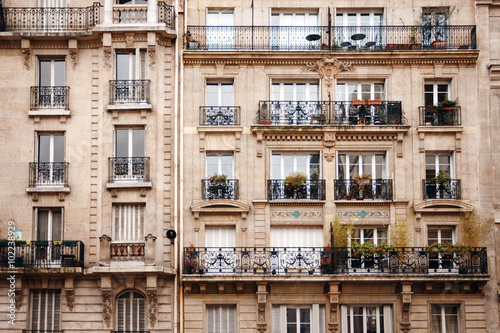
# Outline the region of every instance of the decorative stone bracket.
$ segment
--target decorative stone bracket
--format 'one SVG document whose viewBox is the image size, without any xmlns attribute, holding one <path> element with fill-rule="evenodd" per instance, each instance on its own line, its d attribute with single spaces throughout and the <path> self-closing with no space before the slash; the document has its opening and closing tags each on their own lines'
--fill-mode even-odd
<svg viewBox="0 0 500 333">
<path fill-rule="evenodd" d="M 157 274 L 151 274 L 146 276 L 147 293 L 148 309 L 148 315 L 151 328 L 155 327 L 157 322 L 158 303 L 157 284 Z"/>
<path fill-rule="evenodd" d="M 101 284 L 100 286 L 102 294 L 103 310 L 103 321 L 106 327 L 111 327 L 111 322 L 113 305 L 112 284 L 112 279 L 111 275 L 102 275 L 101 278 Z"/>
<path fill-rule="evenodd" d="M 413 292 L 411 292 L 411 288 L 412 284 L 410 283 L 402 283 L 401 287 L 402 287 L 401 293 L 400 293 L 402 305 L 401 320 L 401 332 L 409 332 L 410 330 L 410 310 L 411 300 Z"/>
<path fill-rule="evenodd" d="M 328 293 L 330 305 L 330 314 L 328 324 L 328 329 L 332 332 L 337 332 L 339 324 L 338 317 L 338 309 L 340 294 L 341 294 L 340 289 L 340 282 L 333 282 L 329 284 L 329 291 Z"/>
<path fill-rule="evenodd" d="M 74 290 L 74 278 L 70 277 L 65 279 L 65 287 L 64 285 L 65 293 L 66 303 L 69 310 L 71 312 L 73 311 L 75 299 Z"/>
<path fill-rule="evenodd" d="M 259 282 L 257 284 L 257 290 L 256 295 L 257 293 L 258 308 L 257 329 L 260 331 L 266 331 L 267 329 L 266 316 L 266 312 L 267 293 L 268 295 L 267 288 L 267 283 L 263 283 Z"/>
</svg>

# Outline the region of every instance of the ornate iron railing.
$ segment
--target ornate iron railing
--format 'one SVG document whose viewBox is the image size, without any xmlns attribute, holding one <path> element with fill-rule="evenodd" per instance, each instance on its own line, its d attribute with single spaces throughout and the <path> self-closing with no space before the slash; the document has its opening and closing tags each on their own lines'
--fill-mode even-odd
<svg viewBox="0 0 500 333">
<path fill-rule="evenodd" d="M 29 165 L 29 187 L 48 186 L 68 186 L 68 170 L 69 162 L 31 162 Z"/>
<path fill-rule="evenodd" d="M 100 23 L 100 10 L 101 4 L 95 1 L 92 6 L 86 7 L 4 7 L 0 6 L 1 11 L 0 16 L 0 31 L 40 31 L 44 32 L 59 31 L 86 31 L 90 30 Z"/>
<path fill-rule="evenodd" d="M 202 182 L 202 200 L 224 199 L 237 200 L 239 199 L 239 180 L 233 179 L 227 179 L 225 183 L 212 182 L 205 178 Z"/>
<path fill-rule="evenodd" d="M 240 125 L 240 106 L 200 106 L 200 125 L 205 126 L 227 126 Z"/>
<path fill-rule="evenodd" d="M 334 180 L 334 186 L 335 200 L 349 200 L 353 199 L 374 200 L 392 200 L 393 194 L 392 179 L 373 179 L 371 180 L 362 181 L 348 180 Z"/>
<path fill-rule="evenodd" d="M 285 180 L 280 180 L 272 179 L 267 181 L 268 200 L 281 200 L 286 199 L 309 200 L 325 200 L 326 195 L 325 184 L 325 180 L 307 180 L 301 185 L 296 188 L 290 188 L 285 185 Z"/>
<path fill-rule="evenodd" d="M 350 248 L 284 248 L 272 247 L 200 248 L 190 247 L 184 249 L 184 274 L 306 274 L 343 274 L 360 273 L 411 274 L 467 274 L 482 275 L 488 273 L 486 248 L 477 247 L 462 255 L 455 254 L 450 258 L 445 259 L 431 252 L 426 252 L 424 247 L 416 247 L 394 248 L 382 255 L 376 254 L 370 257 L 357 256 L 353 254 Z"/>
<path fill-rule="evenodd" d="M 0 267 L 31 267 L 46 268 L 69 267 L 84 267 L 84 243 L 80 241 L 66 241 L 18 241 L 12 242 L 4 241 L 0 241 Z M 15 247 L 15 254 L 12 254 L 11 248 Z"/>
<path fill-rule="evenodd" d="M 110 88 L 111 104 L 120 103 L 149 103 L 150 97 L 150 80 L 110 80 Z"/>
<path fill-rule="evenodd" d="M 150 331 L 111 331 L 111 333 L 150 333 Z"/>
<path fill-rule="evenodd" d="M 62 330 L 23 330 L 23 333 L 64 333 L 64 331 Z"/>
<path fill-rule="evenodd" d="M 150 177 L 150 157 L 113 157 L 108 159 L 108 182 L 110 183 L 116 181 L 149 181 Z"/>
<path fill-rule="evenodd" d="M 158 1 L 158 22 L 161 23 L 165 23 L 167 28 L 174 29 L 175 29 L 175 11 L 174 6 L 169 5 L 162 1 Z"/>
<path fill-rule="evenodd" d="M 442 107 L 444 106 L 426 106 L 428 107 L 421 106 L 419 109 L 419 126 L 461 126 L 461 106 Z"/>
<path fill-rule="evenodd" d="M 69 87 L 65 86 L 31 86 L 31 97 L 30 108 L 31 110 L 48 109 L 64 109 L 69 110 Z"/>
<path fill-rule="evenodd" d="M 111 257 L 116 258 L 124 258 L 122 259 L 133 257 L 144 257 L 145 253 L 145 243 L 113 243 L 110 245 L 111 251 Z"/>
<path fill-rule="evenodd" d="M 461 199 L 461 181 L 458 179 L 451 179 L 450 181 L 444 184 L 439 184 L 434 182 L 430 180 L 422 180 L 423 196 L 424 199 L 454 199 L 458 200 Z"/>
<path fill-rule="evenodd" d="M 264 101 L 260 101 L 258 113 L 256 120 L 258 124 L 267 125 L 377 125 L 402 125 L 406 122 L 402 114 L 401 102 L 373 100 L 375 101 Z"/>
<path fill-rule="evenodd" d="M 359 26 L 355 27 L 341 26 L 249 26 L 188 26 L 186 44 L 188 49 L 195 50 L 283 50 L 287 51 L 294 50 L 401 50 L 464 49 L 476 49 L 476 27 L 470 25 L 426 26 Z"/>
</svg>

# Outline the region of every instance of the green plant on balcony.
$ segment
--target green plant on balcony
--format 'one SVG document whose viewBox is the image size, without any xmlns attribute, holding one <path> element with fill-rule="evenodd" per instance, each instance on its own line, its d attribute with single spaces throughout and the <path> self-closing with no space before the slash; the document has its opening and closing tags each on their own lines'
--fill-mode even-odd
<svg viewBox="0 0 500 333">
<path fill-rule="evenodd" d="M 186 250 L 185 255 L 185 265 L 186 273 L 189 274 L 195 274 L 198 268 L 198 258 L 199 254 L 197 250 L 195 249 L 193 244 L 190 244 L 189 248 Z"/>
<path fill-rule="evenodd" d="M 351 243 L 351 254 L 357 257 L 372 258 L 376 253 L 379 258 L 386 256 L 393 247 L 393 246 L 386 241 L 378 244 L 374 244 L 373 242 L 367 241 L 361 244 L 356 241 Z"/>
<path fill-rule="evenodd" d="M 461 243 L 456 243 L 454 244 L 446 242 L 444 243 L 435 242 L 425 247 L 424 251 L 432 255 L 433 254 L 437 254 L 444 259 L 450 259 L 456 256 L 461 257 L 468 253 L 472 250 L 472 246 L 467 244 Z"/>
<path fill-rule="evenodd" d="M 437 176 L 432 178 L 431 181 L 434 184 L 438 184 L 442 186 L 445 185 L 449 184 L 450 180 L 451 182 L 451 178 L 448 174 L 441 170 L 438 174 Z"/>
<path fill-rule="evenodd" d="M 355 182 L 353 185 L 353 190 L 355 195 L 358 199 L 362 199 L 364 196 L 365 187 L 370 184 L 372 178 L 370 174 L 366 174 L 364 173 L 360 176 L 359 174 L 353 177 L 353 179 Z"/>
<path fill-rule="evenodd" d="M 286 197 L 298 197 L 296 196 L 302 197 L 302 196 L 306 190 L 304 186 L 307 180 L 307 174 L 300 172 L 294 172 L 287 176 L 284 182 L 285 194 Z"/>
<path fill-rule="evenodd" d="M 207 178 L 210 183 L 215 184 L 220 184 L 225 185 L 227 181 L 227 178 L 228 176 L 224 174 L 219 174 L 215 173 L 215 174 Z"/>
<path fill-rule="evenodd" d="M 474 247 L 479 246 L 493 230 L 494 223 L 494 219 L 490 216 L 486 216 L 484 212 L 464 212 L 461 217 L 461 222 L 459 225 L 460 233 L 465 244 L 469 244 Z"/>
<path fill-rule="evenodd" d="M 354 227 L 352 221 L 347 224 L 341 223 L 339 218 L 340 217 L 336 216 L 332 224 L 332 228 L 333 246 L 340 248 L 347 248 L 349 244 L 349 239 L 351 234 Z"/>
<path fill-rule="evenodd" d="M 458 98 L 454 100 L 451 100 L 446 97 L 445 100 L 441 101 L 438 105 L 442 107 L 453 107 L 457 105 L 458 103 Z"/>
</svg>

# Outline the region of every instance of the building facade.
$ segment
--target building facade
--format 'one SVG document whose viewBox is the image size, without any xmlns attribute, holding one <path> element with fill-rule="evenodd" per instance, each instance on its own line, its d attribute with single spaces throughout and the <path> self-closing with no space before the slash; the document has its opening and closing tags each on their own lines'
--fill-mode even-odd
<svg viewBox="0 0 500 333">
<path fill-rule="evenodd" d="M 154 332 L 313 332 L 495 332 L 500 330 L 496 257 L 499 196 L 494 176 L 497 172 L 498 76 L 500 65 L 499 0 L 474 0 L 270 1 L 48 0 L 4 0 L 0 2 L 0 99 L 1 139 L 0 160 L 4 190 L 0 192 L 0 280 L 1 331 L 23 333 L 93 332 L 97 333 Z"/>
</svg>

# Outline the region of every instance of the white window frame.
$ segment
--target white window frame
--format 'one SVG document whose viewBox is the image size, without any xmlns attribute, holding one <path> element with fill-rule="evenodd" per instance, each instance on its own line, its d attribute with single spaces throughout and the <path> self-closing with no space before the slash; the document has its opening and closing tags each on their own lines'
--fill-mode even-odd
<svg viewBox="0 0 500 333">
<path fill-rule="evenodd" d="M 234 82 L 213 82 L 207 81 L 209 82 L 206 82 L 205 105 L 208 106 L 234 106 Z M 209 86 L 217 86 L 217 103 L 214 105 L 210 104 L 209 99 Z M 223 95 L 226 94 L 231 97 L 227 99 L 229 99 L 229 103 L 224 103 L 224 100 Z M 223 86 L 231 87 L 230 91 L 228 92 L 224 92 Z"/>
<path fill-rule="evenodd" d="M 137 204 L 117 203 L 112 205 L 112 226 L 113 242 L 116 243 L 144 243 L 145 231 L 145 222 L 146 204 Z"/>
<path fill-rule="evenodd" d="M 318 179 L 322 179 L 322 152 L 293 152 L 289 153 L 285 152 L 270 152 L 270 171 L 271 179 L 284 179 L 290 174 L 284 174 L 285 170 L 285 162 L 284 160 L 285 156 L 293 156 L 293 172 L 299 171 L 297 168 L 297 157 L 299 156 L 307 158 L 306 163 L 306 168 L 305 173 L 309 180 L 311 173 L 311 167 L 312 165 L 310 161 L 312 155 L 318 155 L 319 167 L 319 172 Z M 273 174 L 273 166 L 274 156 L 280 156 L 280 173 L 279 177 Z"/>
<path fill-rule="evenodd" d="M 61 329 L 61 290 L 45 289 L 32 289 L 30 293 L 30 326 L 31 330 L 38 331 L 38 330 L 45 331 L 53 330 L 57 331 Z"/>
<path fill-rule="evenodd" d="M 234 179 L 235 169 L 235 158 L 234 153 L 214 152 L 206 152 L 205 159 L 205 176 L 208 177 L 212 176 L 214 174 L 209 174 L 209 170 L 208 172 L 209 167 L 208 163 L 210 159 L 217 159 L 217 174 L 221 174 L 222 173 L 223 165 L 223 157 L 230 157 L 231 159 L 231 169 L 229 173 L 227 175 L 229 180 L 230 179 Z"/>
<path fill-rule="evenodd" d="M 115 52 L 115 70 L 114 72 L 115 80 L 145 80 L 147 77 L 147 66 L 146 64 L 147 52 L 145 49 L 137 48 L 134 50 L 123 50 L 117 49 Z M 126 78 L 119 77 L 119 67 L 121 67 L 118 62 L 119 55 L 128 55 L 128 77 Z"/>
<path fill-rule="evenodd" d="M 66 142 L 65 133 L 51 133 L 37 132 L 36 135 L 37 142 L 36 149 L 36 162 L 41 162 L 40 159 L 40 137 L 43 136 L 48 136 L 49 138 L 49 154 L 47 163 L 62 162 L 66 161 L 65 160 L 65 144 Z M 61 136 L 63 139 L 63 151 L 62 153 L 64 157 L 62 161 L 55 161 L 54 158 L 55 148 L 54 137 L 57 136 Z"/>
<path fill-rule="evenodd" d="M 224 305 L 214 304 L 207 304 L 205 309 L 206 321 L 206 333 L 234 333 L 238 332 L 237 323 L 237 304 L 228 304 Z M 216 330 L 218 326 L 220 329 Z"/>
<path fill-rule="evenodd" d="M 37 77 L 38 75 L 37 82 L 39 87 L 43 87 L 66 86 L 66 62 L 65 58 L 49 58 L 39 57 L 37 62 L 38 66 Z M 42 72 L 42 62 L 50 62 L 50 84 L 46 84 L 42 85 L 42 80 L 46 76 Z M 62 76 L 63 80 L 62 84 L 56 81 L 56 77 L 60 70 L 63 71 Z M 61 69 L 55 63 L 61 63 L 65 66 Z"/>
<path fill-rule="evenodd" d="M 388 228 L 383 226 L 379 227 L 370 227 L 360 226 L 358 227 L 354 227 L 354 230 L 359 230 L 359 238 L 354 238 L 354 232 L 350 237 L 350 242 L 352 242 L 359 239 L 359 244 L 363 244 L 367 241 L 369 241 L 377 245 L 380 241 L 384 242 L 389 240 L 389 233 Z M 368 230 L 372 230 L 373 232 L 373 238 L 371 238 L 365 237 L 365 231 Z M 385 233 L 385 239 L 383 236 L 382 238 L 382 233 Z"/>
<path fill-rule="evenodd" d="M 272 308 L 273 324 L 272 329 L 272 333 L 287 333 L 287 309 L 295 309 L 298 313 L 299 317 L 298 318 L 300 321 L 300 309 L 308 309 L 310 312 L 310 333 L 326 333 L 325 305 L 321 304 L 297 305 L 273 305 Z M 295 331 L 300 333 L 300 330 Z"/>
<path fill-rule="evenodd" d="M 385 81 L 361 82 L 344 82 L 340 81 L 336 82 L 336 86 L 335 93 L 337 101 L 342 101 L 347 102 L 355 100 L 367 100 L 371 99 L 386 100 L 386 87 L 387 85 Z M 365 86 L 369 86 L 370 90 L 368 98 L 362 96 L 368 92 L 363 92 L 363 87 L 367 87 Z M 382 92 L 376 90 L 375 88 L 377 85 L 383 87 Z M 354 90 L 350 94 L 350 88 Z"/>
<path fill-rule="evenodd" d="M 450 171 L 449 174 L 450 178 L 454 179 L 455 175 L 455 169 L 454 164 L 455 156 L 454 152 L 426 152 L 425 155 L 426 162 L 425 165 L 425 177 L 427 180 L 427 166 L 431 164 L 427 164 L 427 157 L 430 156 L 434 155 L 434 159 L 435 175 L 432 177 L 436 177 L 439 174 L 442 164 L 439 163 L 439 157 L 442 156 L 447 155 L 449 158 L 450 162 L 449 167 Z"/>
<path fill-rule="evenodd" d="M 451 93 L 451 81 L 447 81 L 425 80 L 424 85 L 424 104 L 429 104 L 425 102 L 427 100 L 426 96 L 432 94 L 432 104 L 424 106 L 432 106 L 437 105 L 445 99 L 452 100 Z M 443 92 L 439 91 L 439 88 L 444 86 L 448 87 L 447 88 L 444 97 Z M 432 86 L 432 93 L 426 91 L 426 86 Z M 440 97 L 441 94 L 441 99 Z"/>
<path fill-rule="evenodd" d="M 438 332 L 449 332 L 448 328 L 446 326 L 446 316 L 452 316 L 450 315 L 446 315 L 445 310 L 446 307 L 456 307 L 457 309 L 456 320 L 457 327 L 457 331 L 455 332 L 462 332 L 461 327 L 461 320 L 460 322 L 461 314 L 461 308 L 460 304 L 430 304 L 429 311 L 429 317 L 431 322 L 430 325 L 431 333 L 432 331 L 432 325 L 433 317 L 437 315 L 432 314 L 432 308 L 435 307 L 439 307 L 441 313 L 439 315 L 441 318 L 441 330 Z M 454 316 L 455 318 L 455 315 L 451 315 Z"/>
<path fill-rule="evenodd" d="M 366 313 L 367 308 L 372 307 L 376 307 L 376 319 L 377 333 L 392 333 L 392 305 L 341 305 L 341 333 L 366 333 L 367 328 L 366 327 L 367 311 Z M 354 332 L 354 320 L 353 311 L 355 307 L 357 308 L 361 307 L 363 310 L 363 332 Z M 380 307 L 383 307 L 383 323 L 384 329 L 385 330 L 381 331 L 380 326 Z M 348 328 L 352 328 L 349 330 Z"/>
<path fill-rule="evenodd" d="M 318 81 L 300 82 L 287 82 L 283 81 L 271 80 L 270 95 L 270 100 L 276 101 L 291 102 L 314 102 L 321 101 L 321 92 L 319 79 Z M 304 85 L 305 87 L 305 98 L 301 100 L 297 100 L 297 86 Z M 289 86 L 287 85 L 292 85 L 292 100 L 285 99 L 285 86 Z M 312 86 L 316 86 L 316 90 L 317 98 L 314 98 L 311 88 Z"/>
<path fill-rule="evenodd" d="M 362 172 L 358 175 L 360 176 L 364 173 L 366 173 L 363 167 L 363 163 L 362 158 L 363 155 L 372 155 L 372 160 L 370 174 L 372 177 L 372 179 L 389 179 L 389 151 L 379 153 L 353 152 L 342 152 L 336 151 L 336 178 L 340 180 L 340 160 L 339 156 L 344 154 L 345 158 L 345 168 L 344 172 L 345 176 L 344 180 L 351 180 L 350 169 L 351 163 L 351 159 L 358 157 L 358 169 Z M 384 155 L 384 165 L 383 165 L 381 178 L 374 178 L 373 175 L 376 175 L 376 166 L 377 168 L 376 159 L 377 155 Z"/>
<path fill-rule="evenodd" d="M 430 245 L 435 242 L 441 243 L 443 242 L 442 231 L 447 230 L 447 231 L 451 230 L 452 234 L 451 244 L 455 244 L 457 240 L 456 231 L 456 227 L 454 226 L 440 226 L 428 225 L 427 228 L 427 235 L 428 245 Z M 436 230 L 437 232 L 437 239 L 431 241 L 431 239 L 429 236 L 429 231 L 431 231 L 432 230 Z M 445 241 L 448 242 L 448 240 Z"/>
<path fill-rule="evenodd" d="M 140 292 L 136 290 L 127 290 L 119 295 L 116 300 L 116 329 L 119 331 L 146 331 L 146 297 Z M 128 295 L 128 297 L 124 297 Z"/>
</svg>

